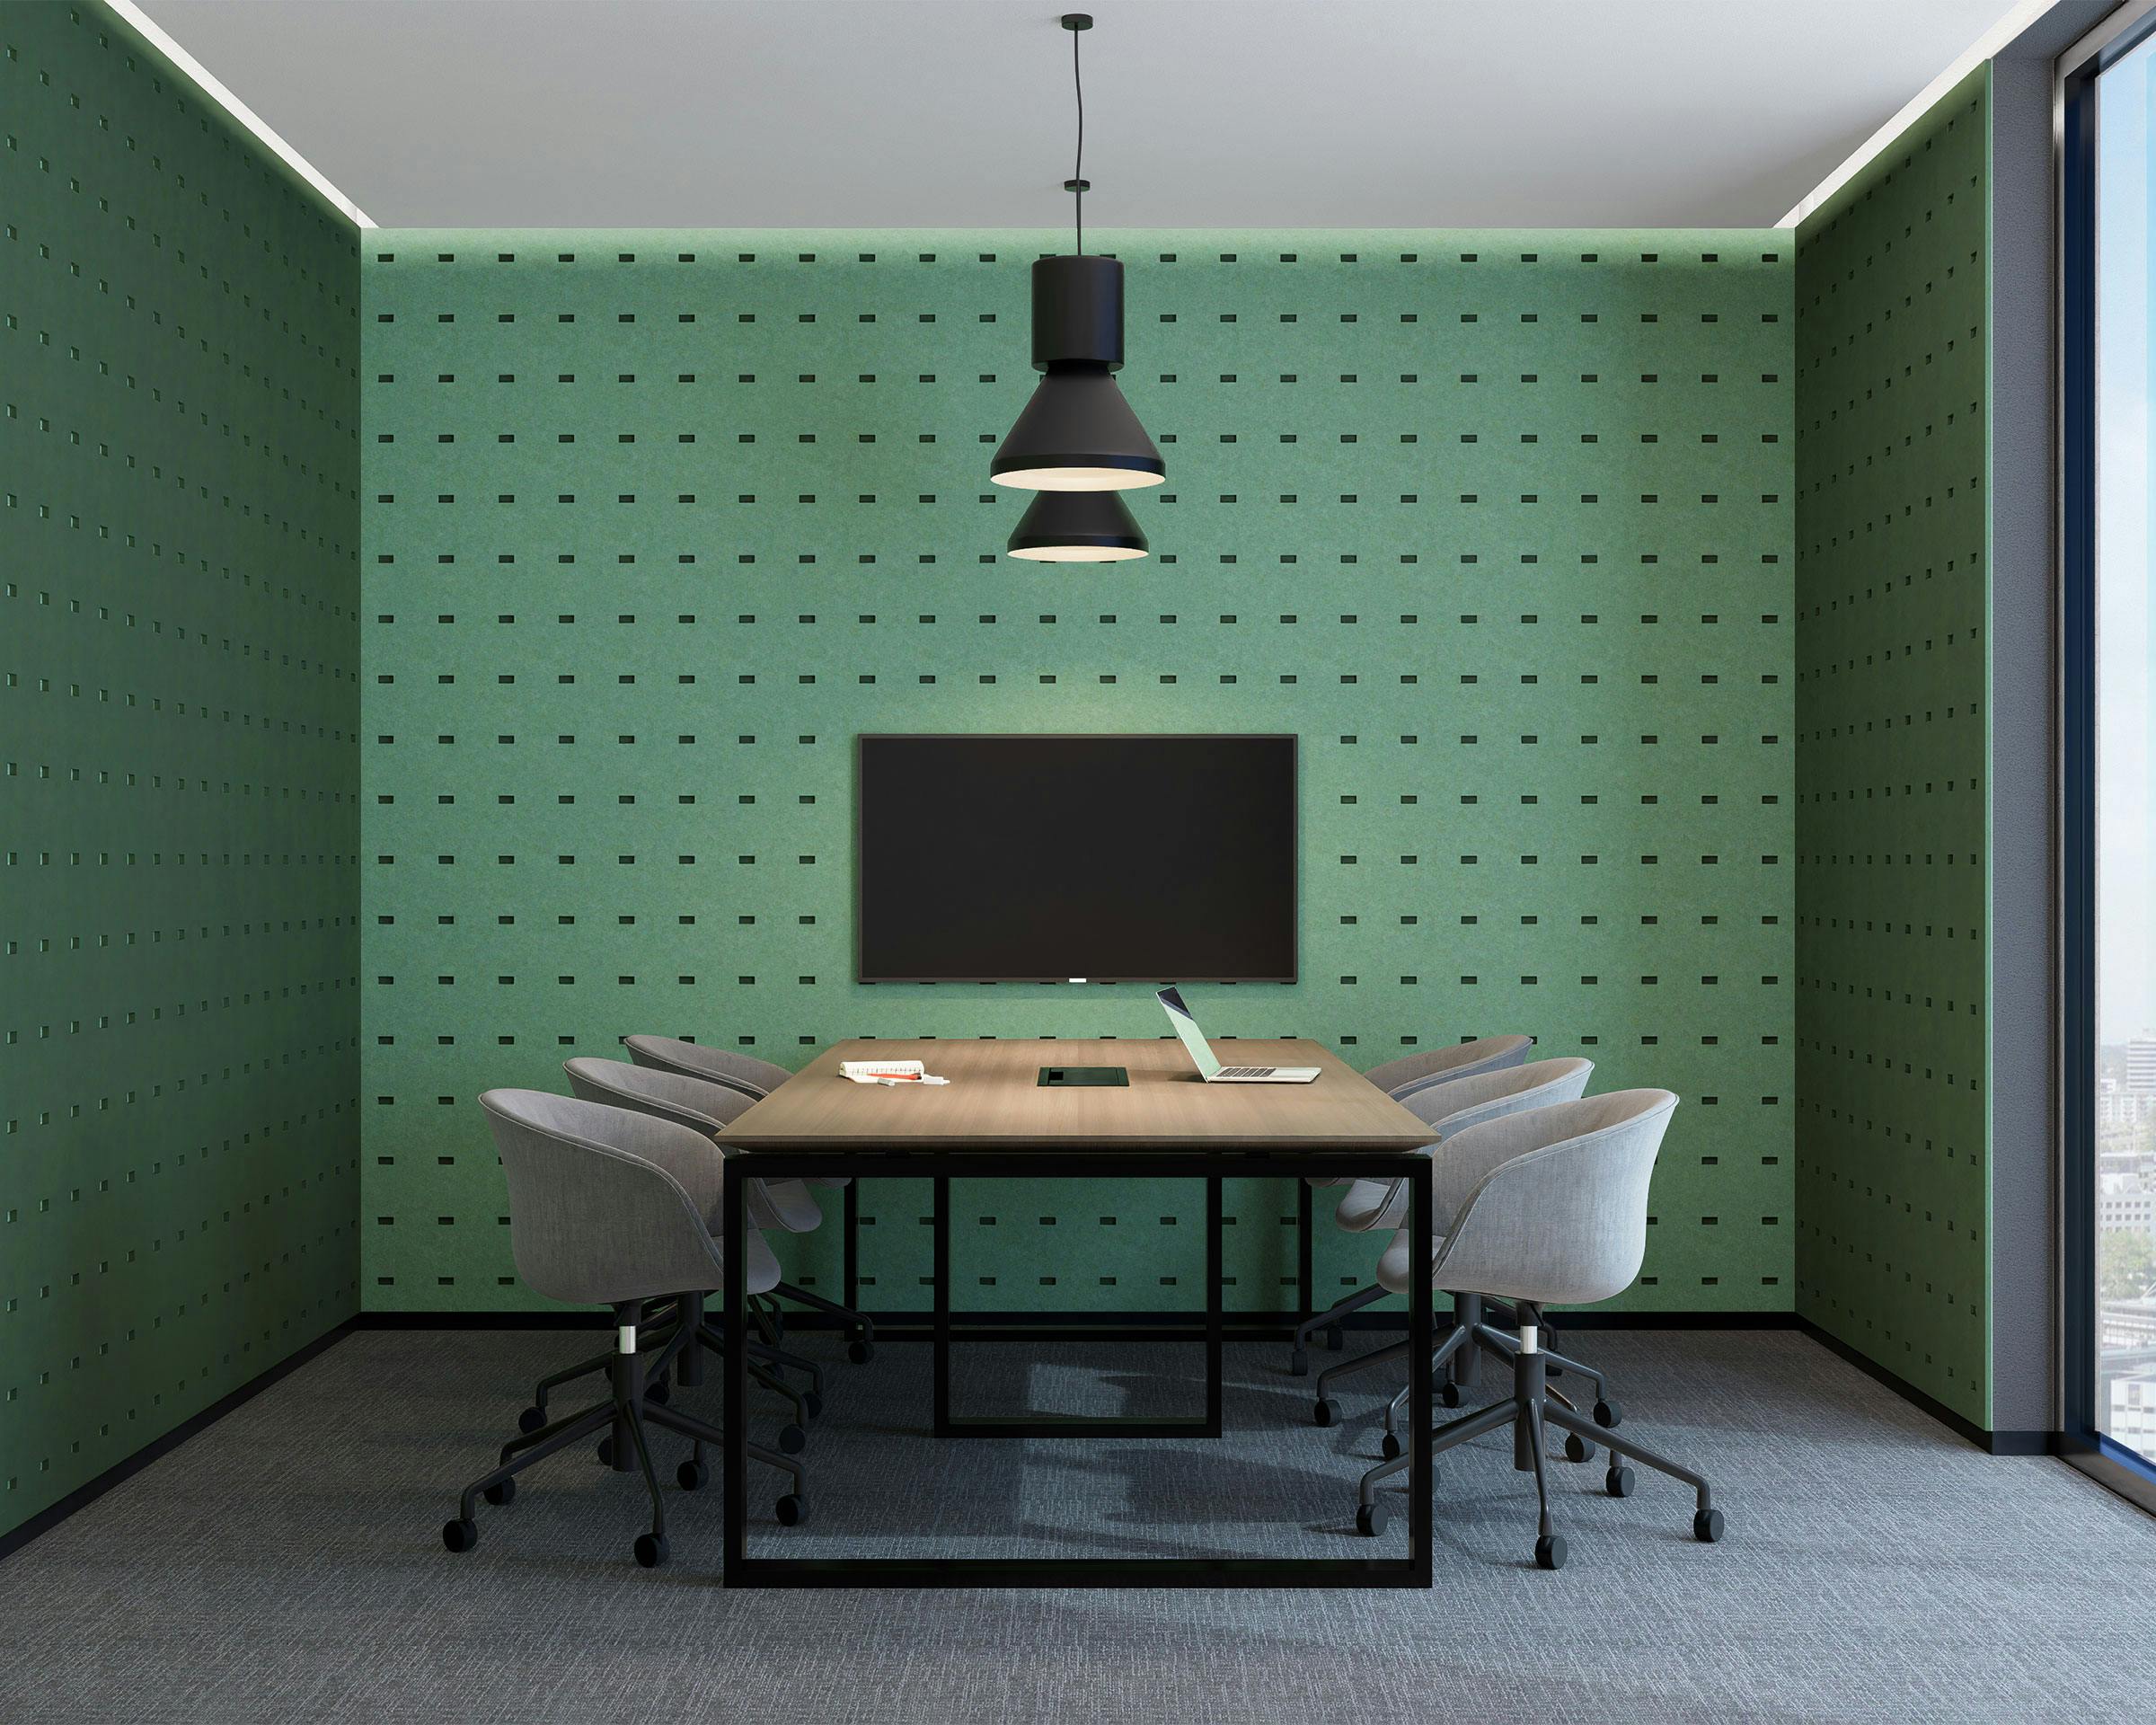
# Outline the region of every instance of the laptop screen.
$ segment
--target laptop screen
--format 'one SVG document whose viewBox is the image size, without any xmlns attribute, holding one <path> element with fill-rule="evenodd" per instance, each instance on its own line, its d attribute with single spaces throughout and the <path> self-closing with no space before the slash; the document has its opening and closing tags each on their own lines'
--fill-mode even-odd
<svg viewBox="0 0 2156 1725">
<path fill-rule="evenodd" d="M 1181 999 L 1177 989 L 1171 986 L 1157 992 L 1156 998 L 1165 1010 L 1174 1031 L 1203 1076 L 1209 1079 L 1223 1068 Z"/>
</svg>

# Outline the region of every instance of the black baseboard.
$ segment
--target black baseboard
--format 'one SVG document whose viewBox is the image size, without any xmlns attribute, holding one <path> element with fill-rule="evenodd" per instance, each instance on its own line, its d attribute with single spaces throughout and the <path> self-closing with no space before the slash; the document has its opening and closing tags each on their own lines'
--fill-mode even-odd
<svg viewBox="0 0 2156 1725">
<path fill-rule="evenodd" d="M 0 1561 L 12 1554 L 141 1470 L 153 1464 L 350 1334 L 358 1320 L 347 1319 L 187 1419 L 127 1457 L 0 1535 Z"/>
<path fill-rule="evenodd" d="M 1985 1429 L 1963 1416 L 1808 1319 L 1798 1317 L 1794 1325 L 1804 1334 L 1895 1393 L 1969 1442 L 1993 1455 L 2016 1456 L 2039 1455 L 2053 1453 L 2053 1435 L 2046 1431 Z"/>
<path fill-rule="evenodd" d="M 595 1308 L 535 1311 L 365 1312 L 350 1322 L 359 1330 L 429 1330 L 596 1331 L 611 1329 L 614 1321 L 609 1310 Z M 960 1329 L 1107 1333 L 1154 1328 L 1201 1330 L 1203 1313 L 1158 1312 L 1114 1313 L 975 1311 L 954 1314 L 954 1326 Z M 1553 1327 L 1570 1331 L 1613 1330 L 1792 1330 L 1802 1326 L 1793 1314 L 1752 1312 L 1621 1312 L 1560 1310 L 1552 1314 Z M 1303 1314 L 1290 1311 L 1228 1313 L 1224 1322 L 1229 1332 L 1281 1332 L 1301 1322 Z M 932 1312 L 869 1312 L 879 1336 L 927 1332 L 933 1325 Z M 1401 1314 L 1351 1314 L 1341 1327 L 1356 1331 L 1402 1329 Z M 789 1310 L 787 1325 L 811 1331 L 838 1329 L 844 1321 L 819 1312 Z"/>
</svg>

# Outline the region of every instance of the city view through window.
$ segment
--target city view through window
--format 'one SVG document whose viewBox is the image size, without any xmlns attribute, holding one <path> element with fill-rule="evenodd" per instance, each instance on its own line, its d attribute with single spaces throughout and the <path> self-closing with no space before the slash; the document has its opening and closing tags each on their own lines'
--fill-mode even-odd
<svg viewBox="0 0 2156 1725">
<path fill-rule="evenodd" d="M 2099 1430 L 2146 1458 L 2156 1459 L 2156 605 L 2152 604 L 2152 490 L 2156 490 L 2150 429 L 2156 229 L 2151 201 L 2156 195 L 2156 38 L 2150 39 L 2102 73 L 2098 111 L 2097 225 L 2099 321 L 2097 625 L 2097 974 L 2098 1004 L 2096 1421 Z"/>
</svg>

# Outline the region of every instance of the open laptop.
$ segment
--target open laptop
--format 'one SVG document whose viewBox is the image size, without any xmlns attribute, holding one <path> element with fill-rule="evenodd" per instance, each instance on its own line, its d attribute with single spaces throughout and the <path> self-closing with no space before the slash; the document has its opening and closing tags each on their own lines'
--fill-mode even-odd
<svg viewBox="0 0 2156 1725">
<path fill-rule="evenodd" d="M 1250 1083 L 1308 1084 L 1319 1077 L 1321 1068 L 1241 1066 L 1225 1066 L 1216 1057 L 1174 986 L 1159 990 L 1155 996 L 1167 1013 L 1174 1031 L 1192 1058 L 1204 1083 Z"/>
</svg>

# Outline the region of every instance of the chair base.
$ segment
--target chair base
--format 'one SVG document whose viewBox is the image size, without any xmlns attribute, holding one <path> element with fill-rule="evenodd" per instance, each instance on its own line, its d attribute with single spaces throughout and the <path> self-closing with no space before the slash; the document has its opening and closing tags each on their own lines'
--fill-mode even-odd
<svg viewBox="0 0 2156 1725">
<path fill-rule="evenodd" d="M 1591 1460 L 1597 1444 L 1612 1452 L 1604 1480 L 1607 1495 L 1621 1499 L 1633 1493 L 1633 1476 L 1627 1459 L 1691 1485 L 1695 1491 L 1694 1536 L 1704 1544 L 1719 1542 L 1724 1530 L 1723 1514 L 1713 1507 L 1710 1483 L 1702 1475 L 1610 1430 L 1622 1414 L 1598 1394 L 1595 1420 L 1566 1404 L 1551 1405 L 1548 1373 L 1553 1357 L 1539 1349 L 1540 1311 L 1524 1301 L 1516 1307 L 1522 1334 L 1500 1339 L 1509 1346 L 1514 1376 L 1511 1397 L 1438 1426 L 1431 1434 L 1432 1457 L 1489 1432 L 1510 1427 L 1515 1434 L 1515 1465 L 1525 1465 L 1535 1476 L 1540 1521 L 1534 1555 L 1538 1567 L 1555 1570 L 1566 1561 L 1565 1542 L 1555 1529 L 1549 1499 L 1547 1426 L 1553 1425 L 1567 1434 L 1567 1453 L 1573 1461 Z M 1375 1494 L 1381 1482 L 1409 1469 L 1410 1458 L 1403 1454 L 1369 1469 L 1358 1482 L 1357 1529 L 1367 1536 L 1383 1533 L 1389 1516 Z M 1457 1331 L 1445 1341 L 1447 1350 L 1464 1347 L 1463 1332 Z M 1616 1414 L 1606 1425 L 1598 1418 L 1605 1410 Z"/>
<path fill-rule="evenodd" d="M 1308 1374 L 1307 1351 L 1310 1337 L 1321 1330 L 1328 1332 L 1328 1346 L 1337 1351 L 1343 1344 L 1343 1331 L 1339 1327 L 1345 1317 L 1383 1298 L 1387 1291 L 1381 1286 L 1374 1285 L 1356 1290 L 1321 1313 L 1307 1318 L 1294 1331 L 1291 1350 L 1290 1371 L 1297 1377 Z"/>
<path fill-rule="evenodd" d="M 805 1433 L 808 1423 L 820 1411 L 824 1390 L 823 1368 L 811 1359 L 782 1349 L 783 1325 L 774 1301 L 755 1307 L 761 1338 L 749 1343 L 752 1378 L 792 1403 L 792 1423 L 780 1433 L 782 1448 L 799 1447 L 788 1441 L 788 1433 Z M 694 1322 L 706 1346 L 716 1353 L 721 1349 L 717 1329 L 702 1323 L 703 1295 L 643 1303 L 640 1322 L 655 1349 L 671 1341 L 683 1320 L 685 1308 L 694 1306 Z M 613 1352 L 598 1353 L 538 1381 L 530 1404 L 519 1416 L 519 1430 L 529 1436 L 547 1426 L 549 1398 L 554 1390 L 586 1376 L 610 1370 Z M 874 1358 L 874 1324 L 869 1317 L 789 1284 L 780 1282 L 773 1291 L 848 1319 L 855 1331 L 849 1344 L 849 1357 L 859 1365 Z M 693 1385 L 703 1381 L 694 1357 L 683 1357 L 677 1369 L 681 1383 Z M 664 1403 L 670 1387 L 665 1368 L 653 1366 L 651 1397 Z M 782 1379 L 788 1369 L 803 1373 L 810 1386 L 803 1394 Z"/>
<path fill-rule="evenodd" d="M 679 1359 L 695 1358 L 701 1340 L 701 1296 L 667 1304 L 676 1317 L 649 1357 L 639 1343 L 645 1303 L 631 1302 L 615 1308 L 617 1348 L 600 1361 L 611 1370 L 611 1394 L 604 1401 L 526 1431 L 502 1446 L 498 1466 L 464 1488 L 456 1517 L 446 1524 L 441 1536 L 449 1552 L 467 1552 L 478 1544 L 477 1502 L 483 1496 L 490 1504 L 506 1506 L 515 1499 L 517 1477 L 535 1464 L 605 1430 L 601 1452 L 616 1471 L 641 1470 L 651 1506 L 651 1526 L 633 1542 L 632 1554 L 642 1568 L 659 1567 L 669 1556 L 664 1505 L 651 1456 L 648 1429 L 652 1426 L 691 1438 L 691 1457 L 677 1469 L 676 1482 L 685 1491 L 698 1490 L 710 1477 L 704 1447 L 724 1443 L 718 1429 L 667 1404 L 664 1373 Z M 774 1512 L 782 1525 L 797 1525 L 807 1514 L 806 1473 L 800 1464 L 777 1452 L 752 1444 L 745 1451 L 748 1458 L 788 1473 L 792 1489 L 778 1500 Z M 565 1382 L 593 1368 L 588 1364 L 557 1376 L 553 1382 Z M 684 1360 L 683 1381 L 694 1379 Z"/>
</svg>

